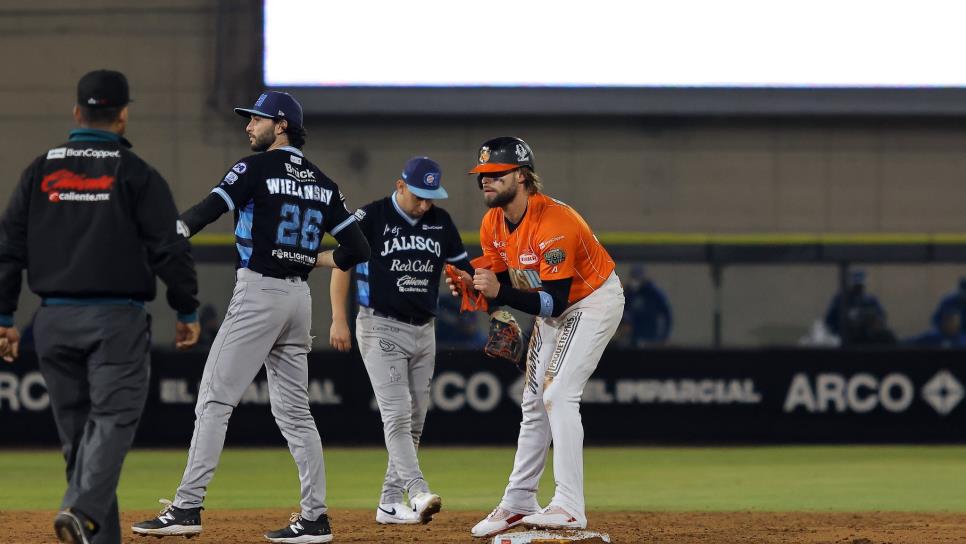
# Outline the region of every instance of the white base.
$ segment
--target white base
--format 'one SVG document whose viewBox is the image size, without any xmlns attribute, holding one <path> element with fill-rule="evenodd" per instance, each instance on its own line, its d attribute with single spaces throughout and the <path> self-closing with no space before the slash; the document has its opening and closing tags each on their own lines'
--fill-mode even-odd
<svg viewBox="0 0 966 544">
<path fill-rule="evenodd" d="M 594 538 L 598 538 L 605 542 L 610 542 L 609 535 L 591 531 L 581 530 L 555 530 L 551 531 L 543 530 L 538 530 L 534 531 L 510 532 L 499 534 L 493 537 L 492 544 L 529 544 L 532 542 L 540 542 L 541 540 L 556 541 L 568 541 L 578 542 Z"/>
</svg>

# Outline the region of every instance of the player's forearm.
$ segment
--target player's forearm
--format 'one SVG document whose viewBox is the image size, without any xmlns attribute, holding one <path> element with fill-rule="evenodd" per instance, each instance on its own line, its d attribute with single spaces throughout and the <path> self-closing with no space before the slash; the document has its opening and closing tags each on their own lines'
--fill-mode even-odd
<svg viewBox="0 0 966 544">
<path fill-rule="evenodd" d="M 351 280 L 351 272 L 337 269 L 333 269 L 330 284 L 330 298 L 333 321 L 347 322 L 347 305 L 349 288 Z"/>
<path fill-rule="evenodd" d="M 223 198 L 214 193 L 210 193 L 207 197 L 197 204 L 183 213 L 181 219 L 185 223 L 189 230 L 189 236 L 192 236 L 217 219 L 226 212 L 228 211 L 228 207 Z"/>
<path fill-rule="evenodd" d="M 567 306 L 569 291 L 572 279 L 568 278 L 560 280 L 550 280 L 544 282 L 542 291 L 533 292 L 516 289 L 509 285 L 501 282 L 500 289 L 496 297 L 490 300 L 490 305 L 506 305 L 529 314 L 545 317 L 557 317 L 563 313 Z"/>
</svg>

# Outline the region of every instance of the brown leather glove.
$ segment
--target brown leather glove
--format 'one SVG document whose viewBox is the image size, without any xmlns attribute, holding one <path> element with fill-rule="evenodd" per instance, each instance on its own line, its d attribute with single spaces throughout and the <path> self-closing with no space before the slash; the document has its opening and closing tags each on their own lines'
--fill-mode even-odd
<svg viewBox="0 0 966 544">
<path fill-rule="evenodd" d="M 488 339 L 484 347 L 484 352 L 487 356 L 506 360 L 512 363 L 522 370 L 523 341 L 521 328 L 511 313 L 505 310 L 495 311 L 491 316 Z"/>
</svg>

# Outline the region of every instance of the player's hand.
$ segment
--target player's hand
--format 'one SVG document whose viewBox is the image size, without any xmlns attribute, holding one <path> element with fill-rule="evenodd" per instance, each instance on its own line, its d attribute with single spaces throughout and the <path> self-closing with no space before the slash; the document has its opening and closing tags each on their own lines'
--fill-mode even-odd
<svg viewBox="0 0 966 544">
<path fill-rule="evenodd" d="M 350 350 L 352 345 L 350 331 L 348 325 L 345 320 L 340 320 L 334 319 L 330 328 L 330 345 L 337 350 L 342 352 L 346 352 Z"/>
<path fill-rule="evenodd" d="M 486 298 L 493 299 L 498 295 L 500 288 L 500 284 L 495 274 L 490 269 L 477 268 L 473 277 L 473 287 L 482 293 Z"/>
<path fill-rule="evenodd" d="M 473 290 L 473 278 L 466 272 L 457 268 L 455 271 L 458 274 L 464 290 Z M 448 286 L 453 297 L 457 297 L 461 296 L 461 292 L 460 288 L 451 277 L 447 276 L 446 279 L 447 286 Z"/>
<path fill-rule="evenodd" d="M 20 335 L 16 327 L 0 327 L 0 356 L 5 362 L 12 363 L 19 355 L 19 347 Z"/>
<path fill-rule="evenodd" d="M 176 349 L 183 351 L 188 349 L 197 344 L 200 334 L 200 323 L 196 321 L 192 323 L 184 323 L 177 320 L 176 325 L 175 343 Z"/>
</svg>

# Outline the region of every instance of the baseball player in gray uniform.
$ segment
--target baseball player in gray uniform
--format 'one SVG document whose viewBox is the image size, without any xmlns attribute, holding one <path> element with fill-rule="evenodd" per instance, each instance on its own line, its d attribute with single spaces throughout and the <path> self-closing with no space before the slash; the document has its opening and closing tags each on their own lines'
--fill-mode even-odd
<svg viewBox="0 0 966 544">
<path fill-rule="evenodd" d="M 370 261 L 355 266 L 359 311 L 356 321 L 356 334 L 382 419 L 389 460 L 375 521 L 384 524 L 428 523 L 441 508 L 441 498 L 432 492 L 419 467 L 417 450 L 427 411 L 436 353 L 434 322 L 441 274 L 445 264 L 450 263 L 468 272 L 472 270 L 457 229 L 448 213 L 433 203 L 448 196 L 441 184 L 441 171 L 438 164 L 426 157 L 417 157 L 408 161 L 391 195 L 362 207 L 354 213 L 370 245 Z M 346 312 L 351 273 L 333 269 L 330 289 L 333 319 L 330 335 L 330 344 L 341 351 L 350 350 L 351 340 Z M 409 494 L 409 507 L 404 504 L 404 492 Z"/>
<path fill-rule="evenodd" d="M 353 215 L 348 212 L 338 187 L 303 155 L 304 134 L 301 105 L 285 92 L 263 93 L 251 109 L 235 108 L 236 113 L 251 119 L 246 128 L 253 151 L 259 152 L 235 163 L 206 199 L 181 216 L 192 235 L 227 211 L 235 211 L 236 242 L 239 258 L 234 293 L 207 360 L 197 398 L 195 427 L 183 478 L 172 503 L 168 502 L 158 517 L 132 526 L 134 533 L 157 536 L 192 536 L 201 532 L 201 505 L 221 454 L 230 415 L 261 367 L 265 365 L 273 414 L 295 460 L 301 485 L 301 512 L 294 514 L 288 525 L 265 535 L 271 542 L 298 544 L 331 542 L 332 538 L 325 501 L 325 479 L 321 440 L 309 407 L 307 388 L 307 354 L 310 350 L 311 295 L 306 280 L 314 266 L 347 269 L 369 258 L 369 248 Z M 321 237 L 328 231 L 341 244 L 334 250 L 319 252 Z"/>
</svg>

